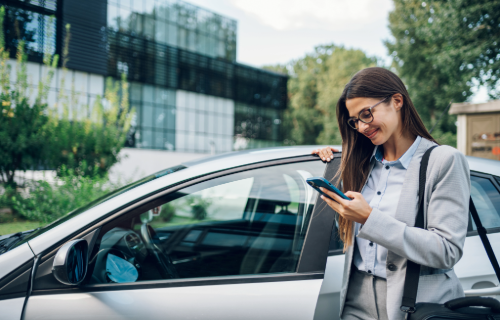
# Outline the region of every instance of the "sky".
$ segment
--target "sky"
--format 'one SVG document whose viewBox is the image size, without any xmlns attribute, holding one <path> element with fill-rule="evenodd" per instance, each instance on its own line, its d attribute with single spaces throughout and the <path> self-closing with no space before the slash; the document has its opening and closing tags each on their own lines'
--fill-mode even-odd
<svg viewBox="0 0 500 320">
<path fill-rule="evenodd" d="M 362 49 L 367 55 L 381 57 L 386 63 L 390 61 L 387 50 L 384 45 L 383 41 L 392 39 L 388 26 L 388 13 L 393 10 L 393 0 L 186 0 L 186 1 L 222 15 L 237 20 L 238 25 L 237 38 L 237 62 L 257 67 L 261 67 L 265 65 L 283 64 L 302 57 L 313 50 L 316 45 L 329 44 L 343 45 L 348 48 Z M 472 102 L 482 102 L 488 100 L 486 91 L 481 87 L 472 98 Z"/>
<path fill-rule="evenodd" d="M 387 22 L 388 13 L 392 8 L 392 0 L 257 0 L 188 0 L 186 1 L 236 20 L 238 24 L 237 45 L 237 62 L 259 67 L 265 65 L 284 63 L 302 57 L 307 53 L 312 51 L 316 45 L 333 43 L 363 50 L 368 54 L 386 58 L 388 53 L 383 44 L 383 40 L 390 38 Z"/>
</svg>

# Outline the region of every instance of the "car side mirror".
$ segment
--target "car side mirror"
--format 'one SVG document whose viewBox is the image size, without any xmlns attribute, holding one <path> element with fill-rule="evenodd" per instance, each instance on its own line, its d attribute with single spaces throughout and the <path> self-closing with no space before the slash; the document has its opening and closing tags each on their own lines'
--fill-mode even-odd
<svg viewBox="0 0 500 320">
<path fill-rule="evenodd" d="M 87 241 L 79 239 L 77 240 L 73 240 L 66 243 L 59 249 L 55 256 L 52 269 L 52 272 L 55 278 L 62 283 L 68 285 L 76 285 L 82 282 L 86 276 L 88 265 L 88 246 Z"/>
</svg>

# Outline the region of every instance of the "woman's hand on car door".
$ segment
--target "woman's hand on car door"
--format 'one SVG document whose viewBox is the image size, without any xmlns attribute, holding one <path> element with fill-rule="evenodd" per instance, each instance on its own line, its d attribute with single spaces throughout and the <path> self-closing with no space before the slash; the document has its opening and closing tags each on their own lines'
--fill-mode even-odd
<svg viewBox="0 0 500 320">
<path fill-rule="evenodd" d="M 339 150 L 333 147 L 329 147 L 331 146 L 319 149 L 317 149 L 312 151 L 311 154 L 315 154 L 319 156 L 323 161 L 328 162 L 329 162 L 334 158 L 333 155 L 334 152 L 339 152 Z"/>
</svg>

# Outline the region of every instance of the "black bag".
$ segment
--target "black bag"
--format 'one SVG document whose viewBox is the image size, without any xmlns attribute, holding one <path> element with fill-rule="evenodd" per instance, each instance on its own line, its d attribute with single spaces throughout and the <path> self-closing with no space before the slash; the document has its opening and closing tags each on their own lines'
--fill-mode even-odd
<svg viewBox="0 0 500 320">
<path fill-rule="evenodd" d="M 494 298 L 480 297 L 466 297 L 454 299 L 449 301 L 444 304 L 426 303 L 416 303 L 416 299 L 420 274 L 420 265 L 408 260 L 401 310 L 406 313 L 406 319 L 415 320 L 427 319 L 431 320 L 458 319 L 491 320 L 500 319 L 500 302 Z M 425 188 L 427 168 L 431 151 L 437 146 L 434 146 L 427 150 L 422 158 L 419 176 L 419 207 L 415 223 L 415 227 L 424 228 L 424 217 L 423 200 Z M 486 234 L 486 229 L 483 227 L 471 197 L 469 207 L 470 211 L 476 225 L 478 233 L 480 237 L 497 276 L 500 282 L 500 268 Z"/>
</svg>

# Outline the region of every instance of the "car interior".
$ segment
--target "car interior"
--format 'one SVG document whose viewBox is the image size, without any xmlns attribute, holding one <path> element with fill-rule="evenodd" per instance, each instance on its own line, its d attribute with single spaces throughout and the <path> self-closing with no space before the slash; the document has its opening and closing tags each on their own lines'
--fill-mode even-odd
<svg viewBox="0 0 500 320">
<path fill-rule="evenodd" d="M 286 165 L 243 172 L 206 181 L 169 194 L 104 226 L 89 261 L 90 284 L 107 283 L 117 283 L 155 280 L 295 272 L 313 206 L 311 195 L 314 191 L 305 184 L 304 171 L 285 169 Z"/>
</svg>

